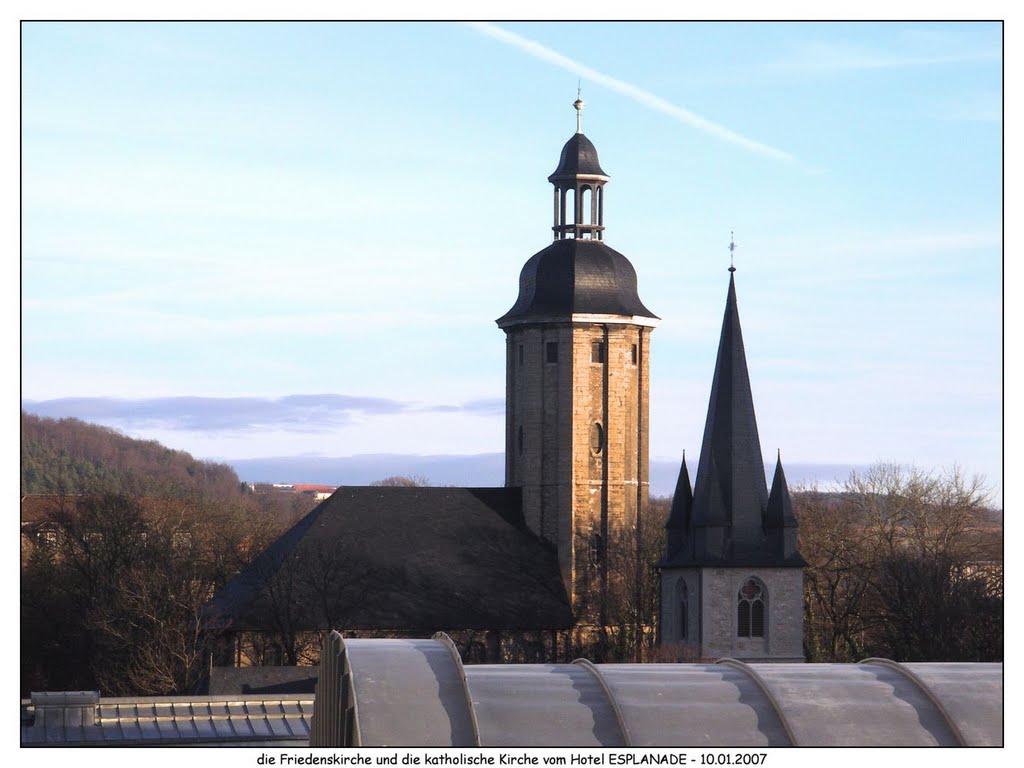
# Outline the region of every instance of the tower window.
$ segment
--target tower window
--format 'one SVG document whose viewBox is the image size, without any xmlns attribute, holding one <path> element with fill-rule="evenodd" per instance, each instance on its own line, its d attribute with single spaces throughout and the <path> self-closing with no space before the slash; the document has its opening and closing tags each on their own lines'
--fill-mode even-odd
<svg viewBox="0 0 1024 768">
<path fill-rule="evenodd" d="M 519 454 L 523 454 L 523 447 L 524 443 L 523 436 L 523 428 L 520 424 L 517 431 L 517 449 Z"/>
<path fill-rule="evenodd" d="M 593 425 L 591 432 L 591 442 L 590 446 L 592 454 L 596 456 L 601 454 L 604 446 L 605 435 L 604 434 L 604 430 L 601 424 L 596 421 Z"/>
<path fill-rule="evenodd" d="M 605 363 L 605 346 L 604 342 L 592 342 L 591 359 L 592 363 Z"/>
<path fill-rule="evenodd" d="M 524 362 L 524 345 L 519 343 L 518 348 L 518 363 L 521 367 Z"/>
<path fill-rule="evenodd" d="M 633 366 L 637 365 L 638 361 L 638 345 L 633 343 L 631 350 L 631 362 Z"/>
<path fill-rule="evenodd" d="M 589 555 L 591 565 L 595 566 L 599 565 L 602 559 L 601 557 L 602 547 L 602 539 L 601 534 L 595 531 L 591 533 L 589 541 Z"/>
<path fill-rule="evenodd" d="M 558 342 L 546 342 L 546 363 L 558 363 Z"/>
<path fill-rule="evenodd" d="M 737 636 L 742 637 L 764 637 L 765 615 L 765 591 L 762 584 L 756 579 L 750 577 L 739 591 L 737 613 Z"/>
</svg>

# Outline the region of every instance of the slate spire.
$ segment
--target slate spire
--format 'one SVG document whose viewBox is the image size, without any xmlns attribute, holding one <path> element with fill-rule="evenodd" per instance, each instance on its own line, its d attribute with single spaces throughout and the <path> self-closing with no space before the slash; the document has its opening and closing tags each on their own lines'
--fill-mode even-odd
<svg viewBox="0 0 1024 768">
<path fill-rule="evenodd" d="M 667 539 L 667 557 L 671 558 L 679 554 L 685 543 L 693 540 L 688 534 L 692 526 L 691 516 L 693 496 L 684 450 L 681 466 L 672 502 L 670 513 L 665 526 Z"/>
<path fill-rule="evenodd" d="M 779 451 L 766 513 L 766 529 L 769 537 L 774 544 L 773 548 L 780 552 L 784 559 L 791 559 L 797 556 L 797 529 L 798 525 L 794 512 L 781 460 L 781 452 Z"/>
<path fill-rule="evenodd" d="M 739 318 L 734 272 L 735 268 L 730 266 L 729 287 L 694 493 L 693 514 L 698 559 L 717 560 L 734 556 L 741 557 L 765 550 L 764 515 L 768 499 L 763 462 Z"/>
</svg>

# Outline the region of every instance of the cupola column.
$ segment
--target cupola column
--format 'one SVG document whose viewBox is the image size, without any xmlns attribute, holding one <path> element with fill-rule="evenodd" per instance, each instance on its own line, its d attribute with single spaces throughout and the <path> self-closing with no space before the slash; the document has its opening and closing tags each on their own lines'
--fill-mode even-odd
<svg viewBox="0 0 1024 768">
<path fill-rule="evenodd" d="M 596 150 L 591 142 L 581 131 L 581 113 L 585 104 L 579 97 L 574 104 L 577 114 L 577 132 L 564 147 L 558 168 L 549 178 L 555 189 L 554 222 L 552 228 L 555 240 L 570 239 L 582 239 L 603 240 L 604 224 L 603 214 L 604 206 L 603 188 L 609 178 L 599 166 Z M 567 198 L 571 193 L 572 199 L 571 206 Z"/>
</svg>

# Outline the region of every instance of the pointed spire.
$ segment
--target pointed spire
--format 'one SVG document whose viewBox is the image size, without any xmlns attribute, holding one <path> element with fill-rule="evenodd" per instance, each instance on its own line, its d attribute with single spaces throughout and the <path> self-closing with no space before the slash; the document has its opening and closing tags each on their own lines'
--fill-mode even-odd
<svg viewBox="0 0 1024 768">
<path fill-rule="evenodd" d="M 794 567 L 806 565 L 797 549 L 797 525 L 779 454 L 771 494 L 767 487 L 739 316 L 735 282 L 735 266 L 731 262 L 728 290 L 698 469 L 691 500 L 677 490 L 668 524 L 669 553 L 658 567 L 725 566 L 775 566 Z M 676 533 L 684 517 L 684 499 L 689 502 L 688 523 L 685 535 Z M 682 535 L 682 545 L 673 552 L 671 545 Z M 730 238 L 730 254 L 736 250 L 735 239 Z"/>
<path fill-rule="evenodd" d="M 700 538 L 707 543 L 696 556 L 714 560 L 723 558 L 729 540 L 737 553 L 761 549 L 764 537 L 762 518 L 768 498 L 764 469 L 739 318 L 733 267 L 731 268 L 727 299 L 694 493 L 692 517 L 696 527 L 708 529 Z"/>
<path fill-rule="evenodd" d="M 768 503 L 766 519 L 768 527 L 779 528 L 797 524 L 793 511 L 791 499 L 781 460 L 781 450 L 777 454 L 777 461 Z"/>
<path fill-rule="evenodd" d="M 734 234 L 731 230 L 730 235 L 730 242 L 729 246 L 730 256 L 730 263 L 729 272 L 733 274 L 736 270 L 734 264 L 734 252 L 736 248 L 734 238 Z"/>
<path fill-rule="evenodd" d="M 678 553 L 684 546 L 691 528 L 691 514 L 693 495 L 684 450 L 681 466 L 672 502 L 671 510 L 665 526 L 667 533 L 667 542 L 666 557 L 670 559 Z"/>
<path fill-rule="evenodd" d="M 581 121 L 582 110 L 585 106 L 585 102 L 581 99 L 581 86 L 578 82 L 578 95 L 577 99 L 574 103 L 574 108 L 576 109 L 577 125 L 576 134 L 582 134 Z"/>
<path fill-rule="evenodd" d="M 792 502 L 784 472 L 781 460 L 781 450 L 777 456 L 777 462 L 766 512 L 766 524 L 770 537 L 775 539 L 775 551 L 785 559 L 791 559 L 799 556 L 797 552 L 796 529 L 798 525 L 793 509 Z"/>
<path fill-rule="evenodd" d="M 679 478 L 676 482 L 676 492 L 672 498 L 672 509 L 669 513 L 669 520 L 665 523 L 666 537 L 666 559 L 671 559 L 678 555 L 692 535 L 692 521 L 690 517 L 690 511 L 693 506 L 693 490 L 690 484 L 690 474 L 686 467 L 686 452 L 683 451 L 683 463 L 679 470 Z"/>
<path fill-rule="evenodd" d="M 665 527 L 671 529 L 684 529 L 689 527 L 693 495 L 686 460 L 685 450 L 684 450 L 679 474 L 672 503 L 671 511 Z"/>
</svg>

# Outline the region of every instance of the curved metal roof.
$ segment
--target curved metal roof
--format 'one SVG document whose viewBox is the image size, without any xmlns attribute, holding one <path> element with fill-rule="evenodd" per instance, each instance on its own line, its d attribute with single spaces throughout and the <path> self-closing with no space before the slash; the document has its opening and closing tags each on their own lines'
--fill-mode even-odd
<svg viewBox="0 0 1024 768">
<path fill-rule="evenodd" d="M 521 270 L 519 295 L 515 304 L 505 315 L 496 321 L 499 327 L 530 322 L 568 321 L 576 314 L 609 315 L 657 319 L 656 315 L 644 306 L 638 295 L 636 270 L 625 256 L 597 240 L 581 239 L 564 239 L 556 241 L 530 258 Z"/>
<path fill-rule="evenodd" d="M 429 640 L 344 640 L 334 631 L 324 646 L 310 746 L 901 746 L 1002 744 L 1002 664 L 902 664 L 874 658 L 858 664 L 747 664 L 730 659 L 714 664 L 593 664 L 583 659 L 571 664 L 463 666 L 450 640 L 441 634 Z"/>
<path fill-rule="evenodd" d="M 600 168 L 596 147 L 583 133 L 575 133 L 562 148 L 558 167 L 547 179 L 554 184 L 560 181 L 574 181 L 578 175 L 599 176 L 608 179 L 607 174 Z"/>
</svg>

